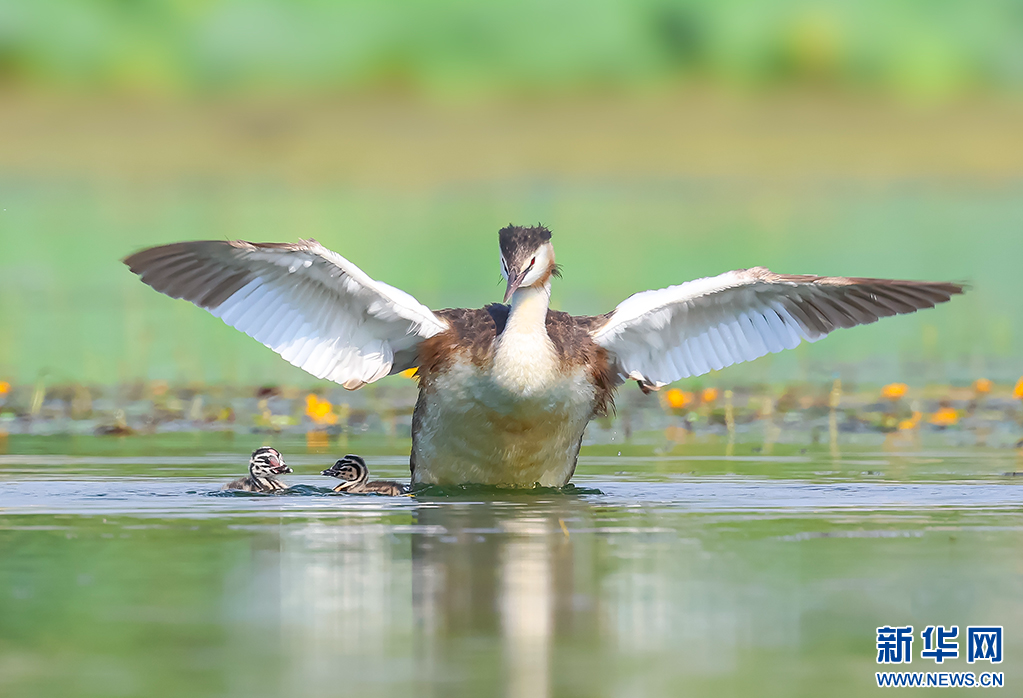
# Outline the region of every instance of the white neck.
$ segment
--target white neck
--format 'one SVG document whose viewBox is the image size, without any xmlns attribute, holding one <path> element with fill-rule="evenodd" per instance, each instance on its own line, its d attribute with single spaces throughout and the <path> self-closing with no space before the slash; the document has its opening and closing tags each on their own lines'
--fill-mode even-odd
<svg viewBox="0 0 1023 698">
<path fill-rule="evenodd" d="M 504 333 L 541 333 L 546 334 L 546 319 L 550 301 L 551 287 L 549 281 L 541 285 L 520 288 L 515 291 L 511 299 L 511 308 Z"/>
<path fill-rule="evenodd" d="M 558 362 L 554 347 L 546 331 L 546 319 L 550 296 L 550 284 L 545 284 L 538 287 L 519 288 L 512 296 L 511 310 L 504 330 L 498 339 L 494 357 L 493 374 L 496 381 L 505 388 L 520 394 L 528 394 L 545 389 L 557 376 Z"/>
</svg>

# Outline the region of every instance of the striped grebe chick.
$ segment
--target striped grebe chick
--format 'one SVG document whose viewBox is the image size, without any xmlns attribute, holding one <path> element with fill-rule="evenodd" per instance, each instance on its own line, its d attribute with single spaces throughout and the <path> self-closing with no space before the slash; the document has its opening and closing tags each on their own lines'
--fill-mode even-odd
<svg viewBox="0 0 1023 698">
<path fill-rule="evenodd" d="M 280 452 L 273 448 L 263 446 L 252 453 L 249 464 L 249 476 L 235 480 L 223 487 L 224 490 L 238 490 L 252 492 L 275 492 L 287 489 L 287 485 L 276 478 L 277 475 L 294 472 L 286 465 Z"/>
<path fill-rule="evenodd" d="M 369 471 L 364 459 L 357 455 L 349 454 L 343 458 L 336 461 L 332 467 L 322 471 L 322 475 L 338 478 L 343 481 L 334 488 L 335 492 L 362 493 L 376 493 L 394 496 L 407 493 L 407 488 L 399 483 L 391 481 L 368 481 Z"/>
<path fill-rule="evenodd" d="M 964 290 L 956 283 L 776 274 L 758 266 L 633 295 L 602 316 L 574 316 L 550 309 L 551 283 L 559 272 L 548 228 L 508 226 L 499 232 L 500 266 L 507 285 L 503 303 L 476 309 L 430 310 L 403 291 L 373 279 L 349 261 L 311 239 L 294 244 L 233 241 L 182 242 L 143 250 L 124 260 L 132 271 L 158 291 L 191 301 L 266 345 L 296 366 L 352 390 L 409 368 L 418 368 L 419 394 L 412 419 L 411 483 L 565 486 L 573 474 L 586 424 L 611 408 L 615 389 L 633 379 L 645 393 L 685 377 L 696 376 L 820 339 L 834 330 L 931 307 Z"/>
</svg>

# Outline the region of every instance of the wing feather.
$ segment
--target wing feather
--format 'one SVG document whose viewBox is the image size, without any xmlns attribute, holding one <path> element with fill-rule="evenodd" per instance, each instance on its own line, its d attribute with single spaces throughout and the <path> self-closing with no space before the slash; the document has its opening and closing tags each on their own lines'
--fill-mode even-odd
<svg viewBox="0 0 1023 698">
<path fill-rule="evenodd" d="M 709 331 L 700 334 L 697 338 L 701 351 L 707 362 L 711 370 L 717 370 L 722 369 L 723 365 L 714 348 L 711 344 L 709 335 Z"/>
<path fill-rule="evenodd" d="M 251 331 L 252 336 L 268 337 L 273 330 L 283 319 L 284 315 L 290 311 L 290 308 L 283 297 L 281 293 L 275 293 L 273 297 L 269 302 L 265 310 L 253 324 Z"/>
<path fill-rule="evenodd" d="M 603 324 L 590 331 L 595 342 L 610 351 L 621 379 L 631 378 L 658 387 L 683 377 L 698 375 L 797 346 L 803 340 L 814 342 L 836 329 L 876 322 L 879 318 L 912 312 L 944 302 L 965 289 L 961 284 L 942 282 L 922 282 L 880 279 L 775 274 L 763 268 L 735 271 L 659 290 L 639 292 L 622 302 Z"/>
<path fill-rule="evenodd" d="M 142 250 L 123 260 L 142 281 L 170 297 L 187 299 L 274 350 L 291 363 L 315 375 L 354 388 L 415 365 L 417 343 L 447 329 L 448 323 L 403 291 L 374 280 L 349 261 L 310 239 L 295 244 L 206 241 L 176 243 Z M 403 357 L 395 364 L 395 355 Z"/>
<path fill-rule="evenodd" d="M 708 329 L 708 333 L 709 340 L 719 358 L 719 365 L 715 370 L 719 370 L 724 367 L 732 364 L 736 362 L 731 353 L 722 334 L 728 330 L 723 324 L 721 327 L 711 326 Z"/>
</svg>

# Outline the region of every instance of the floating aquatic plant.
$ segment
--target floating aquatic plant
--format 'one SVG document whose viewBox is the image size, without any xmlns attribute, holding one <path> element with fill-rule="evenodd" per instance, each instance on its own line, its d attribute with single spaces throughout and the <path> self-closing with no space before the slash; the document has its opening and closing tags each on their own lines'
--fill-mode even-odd
<svg viewBox="0 0 1023 698">
<path fill-rule="evenodd" d="M 908 390 L 907 384 L 903 383 L 892 383 L 884 386 L 881 391 L 882 397 L 894 401 L 899 400 L 907 394 Z"/>
<path fill-rule="evenodd" d="M 929 419 L 929 423 L 935 426 L 942 427 L 946 427 L 953 426 L 959 422 L 959 412 L 948 404 L 943 404 Z"/>
<path fill-rule="evenodd" d="M 334 411 L 332 403 L 326 399 L 322 399 L 314 393 L 309 393 L 306 398 L 306 414 L 315 424 L 324 426 L 337 424 L 338 418 Z"/>
<path fill-rule="evenodd" d="M 664 400 L 668 408 L 672 410 L 682 410 L 695 403 L 695 394 L 674 388 L 667 391 L 665 394 Z"/>
</svg>

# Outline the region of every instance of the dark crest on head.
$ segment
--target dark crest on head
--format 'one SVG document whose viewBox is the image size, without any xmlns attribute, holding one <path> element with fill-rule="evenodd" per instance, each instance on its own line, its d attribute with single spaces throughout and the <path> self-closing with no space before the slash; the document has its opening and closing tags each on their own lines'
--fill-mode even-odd
<svg viewBox="0 0 1023 698">
<path fill-rule="evenodd" d="M 510 225 L 499 231 L 499 238 L 501 254 L 512 267 L 518 267 L 522 257 L 532 255 L 541 244 L 551 240 L 551 233 L 546 227 L 539 225 L 532 227 L 525 227 Z"/>
</svg>

